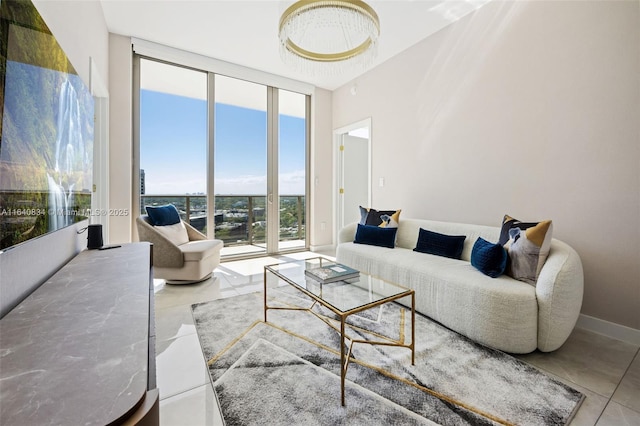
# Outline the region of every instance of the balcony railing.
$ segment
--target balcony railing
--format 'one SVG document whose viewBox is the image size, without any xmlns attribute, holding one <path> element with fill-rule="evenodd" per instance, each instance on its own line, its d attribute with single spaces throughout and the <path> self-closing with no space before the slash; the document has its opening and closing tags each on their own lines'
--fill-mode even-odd
<svg viewBox="0 0 640 426">
<path fill-rule="evenodd" d="M 216 238 L 222 239 L 227 247 L 241 245 L 262 245 L 266 243 L 266 195 L 215 195 L 215 204 L 214 221 Z M 145 213 L 145 206 L 172 204 L 176 206 L 183 220 L 190 224 L 203 233 L 207 233 L 207 208 L 205 195 L 193 195 L 143 194 L 141 198 L 141 213 Z M 305 240 L 305 195 L 280 195 L 280 210 L 279 241 Z"/>
</svg>

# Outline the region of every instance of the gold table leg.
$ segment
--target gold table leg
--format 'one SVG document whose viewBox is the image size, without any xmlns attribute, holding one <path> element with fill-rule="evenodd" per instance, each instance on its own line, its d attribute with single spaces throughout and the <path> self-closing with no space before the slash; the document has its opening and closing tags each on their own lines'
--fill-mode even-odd
<svg viewBox="0 0 640 426">
<path fill-rule="evenodd" d="M 415 365 L 415 292 L 412 292 L 411 297 L 412 295 L 411 316 L 412 316 L 411 321 L 411 331 L 412 335 L 411 348 L 412 353 L 411 356 L 411 365 Z"/>
<path fill-rule="evenodd" d="M 264 290 L 263 295 L 264 299 L 263 303 L 264 307 L 264 321 L 266 324 L 267 320 L 267 308 L 268 310 L 267 303 L 267 270 L 265 266 L 263 274 L 263 280 Z"/>
<path fill-rule="evenodd" d="M 345 317 L 341 315 L 341 367 L 340 365 L 341 371 L 341 405 L 345 407 L 345 378 L 346 374 L 345 357 Z"/>
</svg>

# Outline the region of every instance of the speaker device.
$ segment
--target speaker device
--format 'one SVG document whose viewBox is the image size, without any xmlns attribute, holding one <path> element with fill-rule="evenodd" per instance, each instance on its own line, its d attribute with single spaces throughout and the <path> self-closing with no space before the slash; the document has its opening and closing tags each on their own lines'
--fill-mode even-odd
<svg viewBox="0 0 640 426">
<path fill-rule="evenodd" d="M 94 224 L 92 225 L 88 225 L 88 235 L 87 240 L 88 238 L 87 249 L 97 249 L 103 246 L 102 228 L 102 224 Z"/>
</svg>

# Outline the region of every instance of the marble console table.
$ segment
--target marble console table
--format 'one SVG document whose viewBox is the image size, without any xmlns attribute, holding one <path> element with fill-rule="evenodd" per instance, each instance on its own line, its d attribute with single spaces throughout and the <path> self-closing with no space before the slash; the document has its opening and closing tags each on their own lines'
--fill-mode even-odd
<svg viewBox="0 0 640 426">
<path fill-rule="evenodd" d="M 147 243 L 131 243 L 115 249 L 82 251 L 21 303 L 0 320 L 0 425 L 64 425 L 159 424 L 158 393 L 155 381 L 155 340 L 151 246 Z"/>
</svg>

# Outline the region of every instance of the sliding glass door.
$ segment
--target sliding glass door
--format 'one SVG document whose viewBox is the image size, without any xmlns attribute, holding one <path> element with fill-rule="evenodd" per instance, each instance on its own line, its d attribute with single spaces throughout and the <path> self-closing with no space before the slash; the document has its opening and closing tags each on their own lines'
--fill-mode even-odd
<svg viewBox="0 0 640 426">
<path fill-rule="evenodd" d="M 214 185 L 216 216 L 221 219 L 216 229 L 216 237 L 225 241 L 224 255 L 266 253 L 268 225 L 266 208 L 267 192 L 267 87 L 262 85 L 228 77 L 215 75 L 215 95 L 214 142 L 215 148 Z"/>
<path fill-rule="evenodd" d="M 134 69 L 138 72 L 139 122 L 140 207 L 142 213 L 146 205 L 173 203 L 177 206 L 183 218 L 211 238 L 224 240 L 223 257 L 248 256 L 308 248 L 306 229 L 307 219 L 309 96 L 230 77 L 137 57 Z"/>
</svg>

